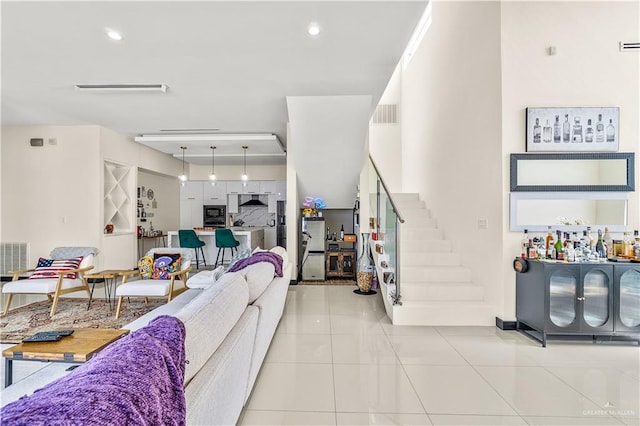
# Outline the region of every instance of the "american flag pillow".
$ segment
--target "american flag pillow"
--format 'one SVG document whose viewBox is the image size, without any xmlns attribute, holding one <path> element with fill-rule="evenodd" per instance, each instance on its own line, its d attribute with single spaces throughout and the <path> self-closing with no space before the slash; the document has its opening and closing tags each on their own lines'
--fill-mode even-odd
<svg viewBox="0 0 640 426">
<path fill-rule="evenodd" d="M 73 258 L 56 260 L 44 258 L 40 257 L 34 272 L 28 279 L 45 279 L 58 278 L 58 272 L 60 271 L 78 269 L 83 257 L 83 256 Z M 69 273 L 64 276 L 64 278 L 71 279 L 76 279 L 77 275 L 76 273 Z"/>
</svg>

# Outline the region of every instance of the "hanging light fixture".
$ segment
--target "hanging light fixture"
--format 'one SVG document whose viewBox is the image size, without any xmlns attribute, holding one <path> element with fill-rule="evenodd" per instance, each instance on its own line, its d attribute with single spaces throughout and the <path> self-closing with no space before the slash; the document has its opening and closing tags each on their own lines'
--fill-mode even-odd
<svg viewBox="0 0 640 426">
<path fill-rule="evenodd" d="M 244 171 L 241 177 L 242 182 L 243 180 L 243 185 L 246 186 L 246 182 L 248 181 L 248 176 L 246 170 L 246 151 L 248 147 L 249 146 L 243 146 L 244 154 L 243 152 Z"/>
<path fill-rule="evenodd" d="M 215 186 L 216 177 L 215 172 L 215 158 L 214 160 L 215 155 L 215 151 L 216 147 L 214 146 L 210 146 L 212 154 L 211 159 L 211 166 L 212 164 L 211 174 L 209 175 L 209 179 L 211 182 L 211 186 Z"/>
<path fill-rule="evenodd" d="M 185 150 L 188 148 L 185 146 L 181 146 L 182 154 L 182 174 L 178 176 L 179 179 L 182 183 L 183 186 L 185 181 L 187 181 L 187 177 L 185 173 Z"/>
</svg>

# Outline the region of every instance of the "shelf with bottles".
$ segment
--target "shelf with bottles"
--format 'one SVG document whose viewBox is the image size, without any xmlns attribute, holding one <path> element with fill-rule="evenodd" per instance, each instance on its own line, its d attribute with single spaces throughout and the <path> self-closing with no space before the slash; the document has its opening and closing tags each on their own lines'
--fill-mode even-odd
<svg viewBox="0 0 640 426">
<path fill-rule="evenodd" d="M 546 236 L 530 236 L 525 229 L 521 242 L 520 258 L 548 261 L 571 262 L 605 262 L 609 260 L 628 259 L 633 260 L 640 259 L 640 236 L 636 229 L 632 235 L 628 232 L 623 233 L 622 239 L 613 239 L 607 227 L 598 230 L 595 236 L 590 227 L 583 230 L 581 235 L 577 232 L 570 233 L 557 230 L 554 235 L 550 225 Z"/>
</svg>

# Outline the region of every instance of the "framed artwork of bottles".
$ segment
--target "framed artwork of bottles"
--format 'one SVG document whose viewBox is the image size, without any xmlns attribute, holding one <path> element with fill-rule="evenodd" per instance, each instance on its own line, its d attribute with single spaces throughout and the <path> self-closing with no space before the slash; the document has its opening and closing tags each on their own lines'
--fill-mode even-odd
<svg viewBox="0 0 640 426">
<path fill-rule="evenodd" d="M 619 148 L 619 107 L 535 107 L 526 109 L 526 152 L 617 152 Z"/>
</svg>

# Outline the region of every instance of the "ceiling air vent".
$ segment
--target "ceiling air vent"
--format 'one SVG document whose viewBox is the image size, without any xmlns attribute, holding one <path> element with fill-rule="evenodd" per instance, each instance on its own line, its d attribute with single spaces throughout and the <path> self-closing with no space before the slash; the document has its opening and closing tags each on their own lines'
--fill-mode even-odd
<svg viewBox="0 0 640 426">
<path fill-rule="evenodd" d="M 619 44 L 619 48 L 621 52 L 628 51 L 636 51 L 636 52 L 640 51 L 640 42 L 620 42 Z"/>
<path fill-rule="evenodd" d="M 372 118 L 372 125 L 394 125 L 398 124 L 397 108 L 397 104 L 381 104 L 377 106 Z"/>
<path fill-rule="evenodd" d="M 107 92 L 146 92 L 150 91 L 163 92 L 167 91 L 168 86 L 164 84 L 79 84 L 74 86 L 80 91 Z"/>
</svg>

